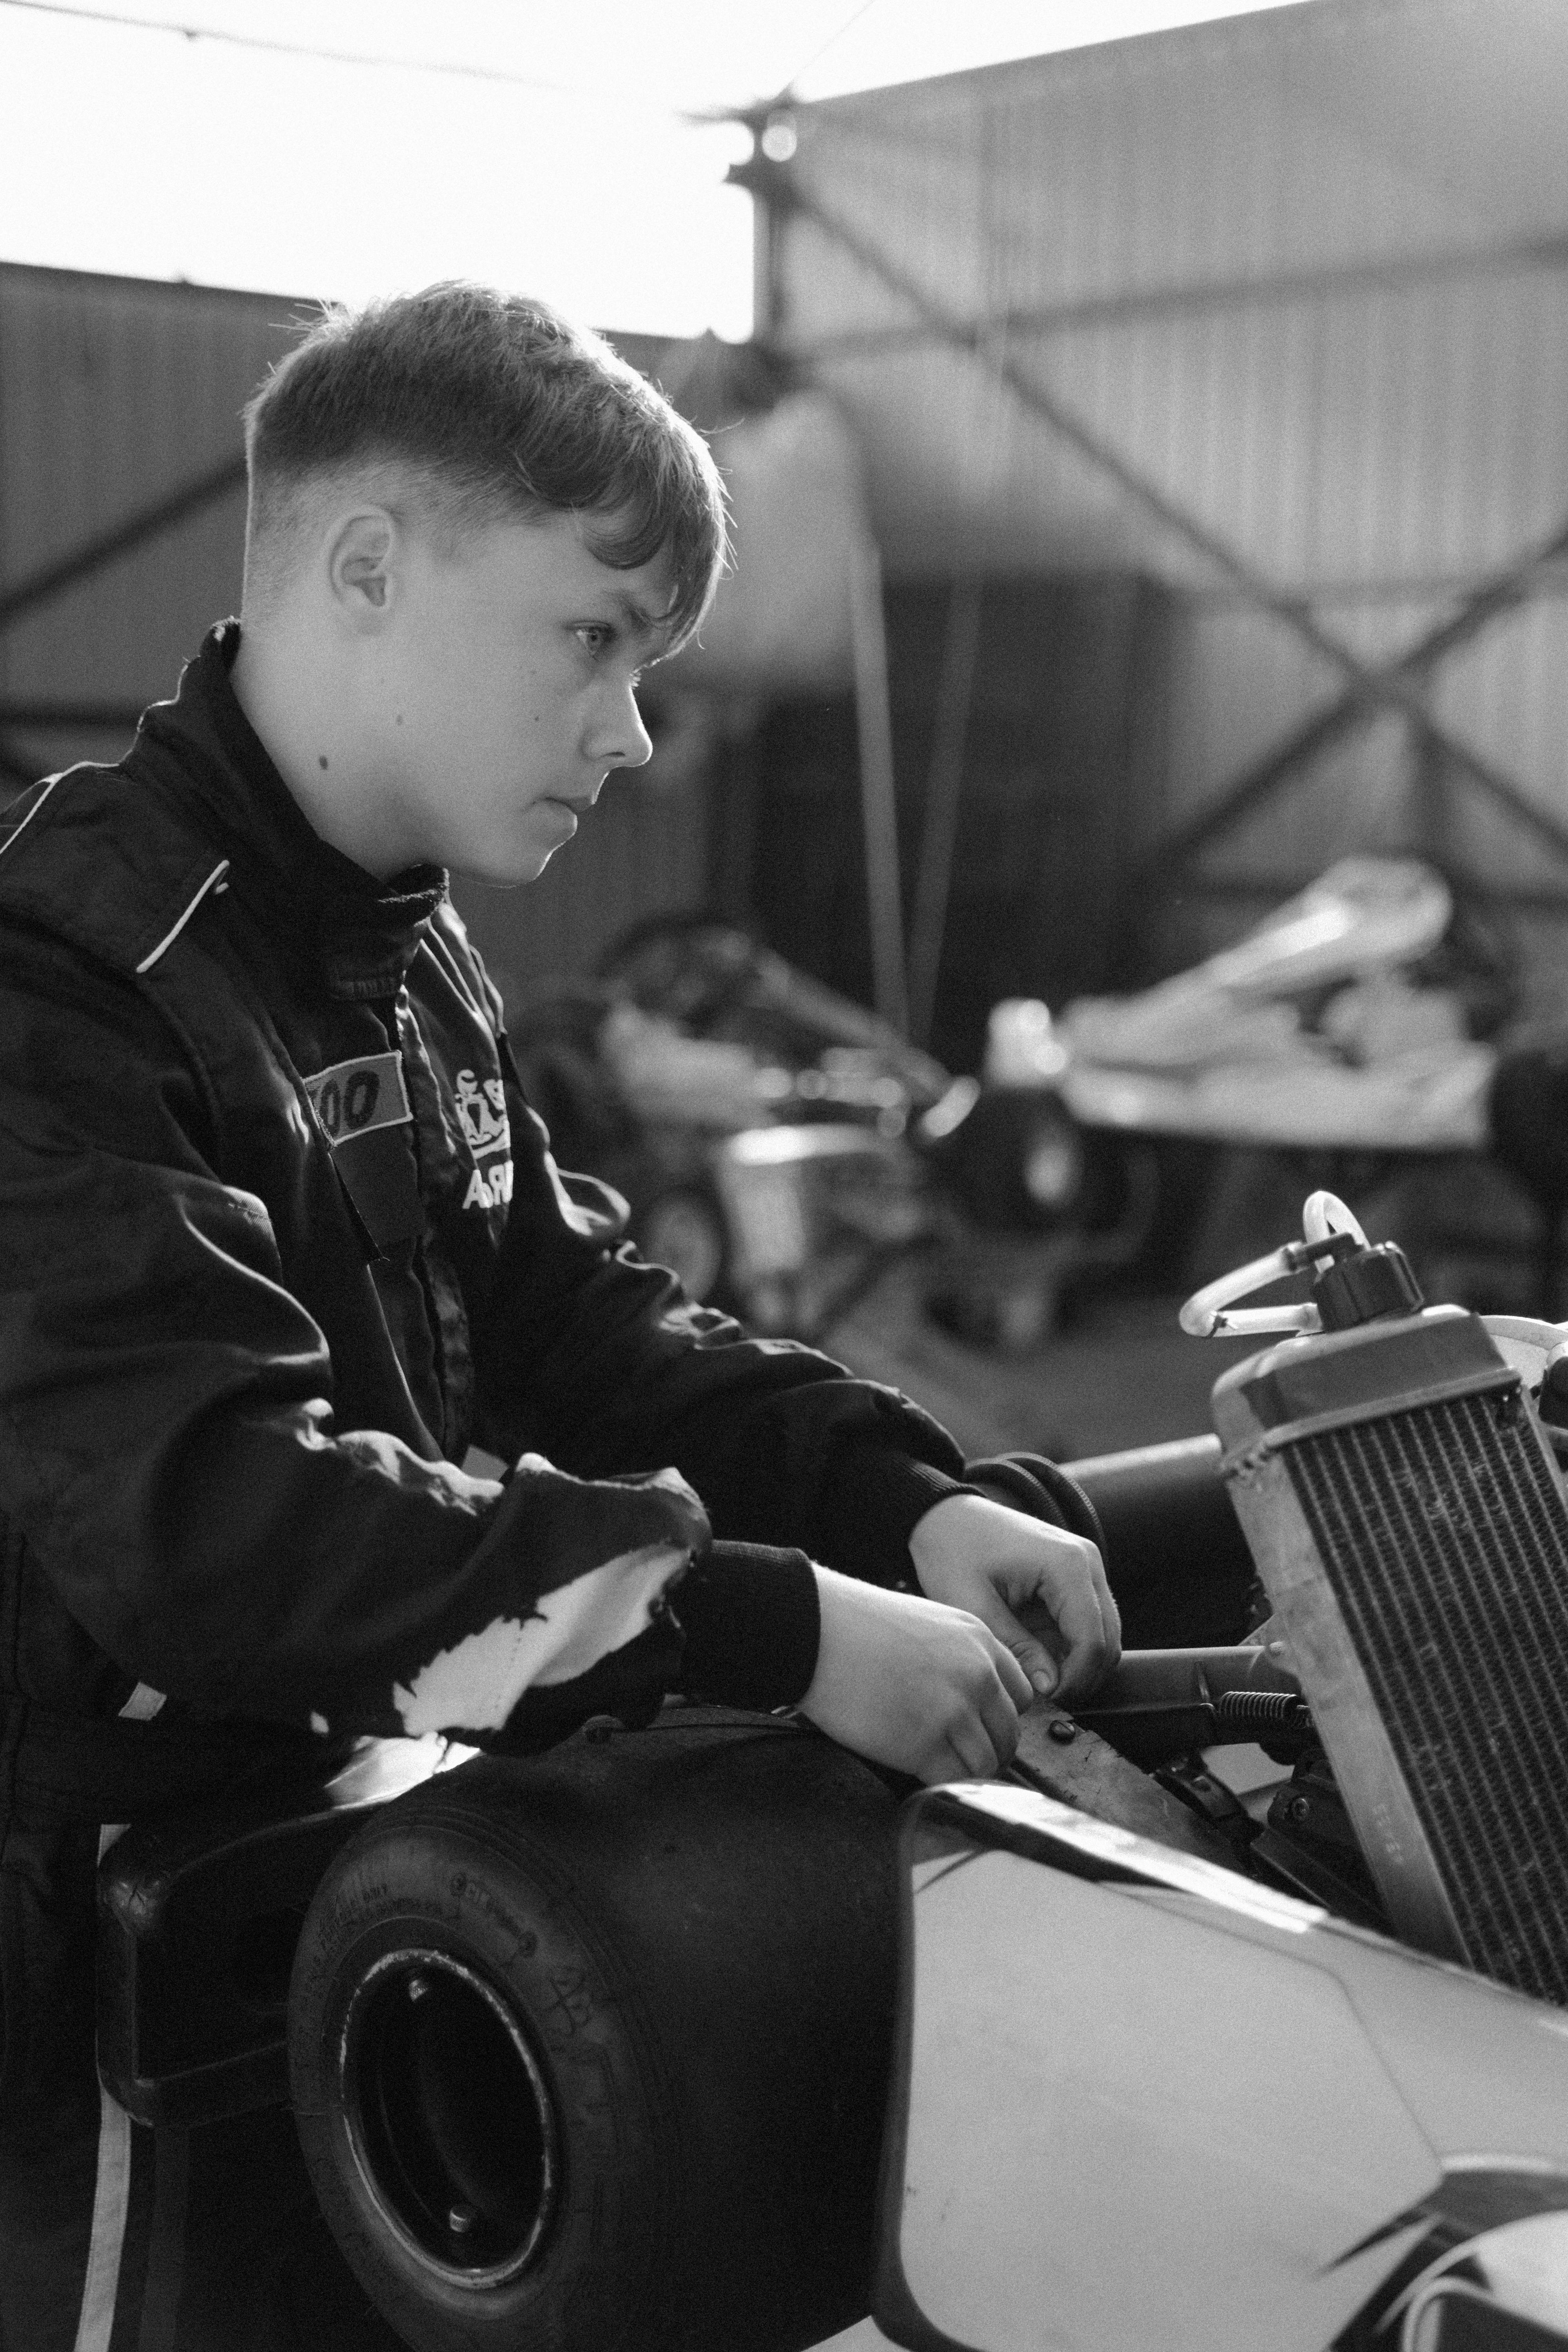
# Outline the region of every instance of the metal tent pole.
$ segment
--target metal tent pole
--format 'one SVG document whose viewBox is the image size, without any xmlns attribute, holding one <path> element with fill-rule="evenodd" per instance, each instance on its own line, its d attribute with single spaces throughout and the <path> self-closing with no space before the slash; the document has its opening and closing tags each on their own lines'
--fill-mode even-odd
<svg viewBox="0 0 1568 2352">
<path fill-rule="evenodd" d="M 912 1040 L 921 1046 L 929 1045 L 948 908 L 963 782 L 964 755 L 979 633 L 982 583 L 972 574 L 956 578 L 952 590 L 939 683 L 916 887 L 910 959 L 910 999 Z"/>
<path fill-rule="evenodd" d="M 855 535 L 849 583 L 851 640 L 875 1010 L 901 1034 L 908 1034 L 909 1016 L 886 637 L 880 555 L 868 530 Z"/>
</svg>

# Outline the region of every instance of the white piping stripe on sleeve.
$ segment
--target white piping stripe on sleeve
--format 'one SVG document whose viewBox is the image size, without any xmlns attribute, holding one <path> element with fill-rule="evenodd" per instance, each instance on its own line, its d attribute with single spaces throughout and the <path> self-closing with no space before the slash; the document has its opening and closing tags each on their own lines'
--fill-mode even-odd
<svg viewBox="0 0 1568 2352">
<path fill-rule="evenodd" d="M 66 772 L 49 779 L 27 813 L 0 844 L 0 856 L 12 846 L 37 814 Z"/>
<path fill-rule="evenodd" d="M 100 2123 L 89 2245 L 81 2304 L 73 2352 L 108 2352 L 115 2318 L 121 2264 L 129 2205 L 132 2155 L 132 2126 L 129 2115 L 100 2084 Z M 140 1681 L 119 1711 L 121 1720 L 150 1721 L 164 1705 L 164 1694 Z M 125 1832 L 127 1823 L 101 1824 L 97 1846 L 99 1862 Z"/>
<path fill-rule="evenodd" d="M 107 2352 L 113 2329 L 129 2204 L 132 2154 L 132 2119 L 100 2084 L 100 2122 L 90 2235 L 80 2310 L 72 2352 Z M 124 1832 L 126 1824 L 104 1824 L 100 1831 L 98 1852 L 100 1862 Z"/>
<path fill-rule="evenodd" d="M 165 1703 L 165 1695 L 143 1682 L 140 1681 L 119 1711 L 121 1719 L 146 1722 L 155 1717 Z"/>
<path fill-rule="evenodd" d="M 225 857 L 209 874 L 167 934 L 136 967 L 138 976 L 146 973 L 162 957 L 189 921 L 205 897 L 228 871 L 230 861 Z"/>
<path fill-rule="evenodd" d="M 72 2352 L 107 2352 L 113 2327 L 129 2202 L 132 2152 L 130 2116 L 100 2084 L 100 2124 L 90 2239 L 80 2313 Z M 102 1836 L 111 1843 L 116 1830 L 105 1830 Z"/>
</svg>

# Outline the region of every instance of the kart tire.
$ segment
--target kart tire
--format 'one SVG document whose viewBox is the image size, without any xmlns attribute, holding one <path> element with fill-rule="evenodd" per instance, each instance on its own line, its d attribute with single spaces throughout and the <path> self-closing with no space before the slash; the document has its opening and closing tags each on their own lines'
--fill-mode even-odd
<svg viewBox="0 0 1568 2352">
<path fill-rule="evenodd" d="M 868 1768 L 808 1731 L 767 1718 L 679 1709 L 647 1730 L 581 1738 L 533 1759 L 481 1759 L 390 1805 L 334 1863 L 319 1888 L 295 1958 L 289 2027 L 292 2096 L 304 2158 L 329 2227 L 369 2296 L 416 2352 L 519 2352 L 537 2345 L 601 2352 L 796 2352 L 854 2322 L 868 2306 L 877 2168 L 887 2088 L 896 1943 L 895 1797 Z"/>
<path fill-rule="evenodd" d="M 981 1230 L 1037 1234 L 1064 1229 L 1081 1218 L 1087 1181 L 1087 1149 L 1084 1135 L 1059 1096 L 1047 1087 L 1002 1087 L 984 1091 L 941 1152 L 940 1162 L 949 1185 L 965 1213 Z"/>
<path fill-rule="evenodd" d="M 639 1203 L 632 1218 L 632 1234 L 645 1258 L 674 1271 L 688 1297 L 696 1304 L 710 1304 L 726 1292 L 730 1261 L 729 1236 L 720 1203 L 710 1190 L 691 1185 L 670 1186 Z"/>
</svg>

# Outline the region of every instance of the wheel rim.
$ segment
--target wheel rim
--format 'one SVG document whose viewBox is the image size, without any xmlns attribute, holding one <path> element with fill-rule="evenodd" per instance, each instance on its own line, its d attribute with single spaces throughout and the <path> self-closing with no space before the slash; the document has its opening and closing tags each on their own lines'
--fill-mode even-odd
<svg viewBox="0 0 1568 2352">
<path fill-rule="evenodd" d="M 650 1203 L 641 1221 L 641 1248 L 647 1260 L 671 1267 L 691 1300 L 701 1304 L 717 1286 L 723 1265 L 724 1236 L 718 1214 L 699 1194 L 673 1192 Z"/>
<path fill-rule="evenodd" d="M 557 2200 L 561 2159 L 552 2104 L 526 2033 L 509 2002 L 483 1976 L 447 1951 L 407 1947 L 380 1957 L 355 1986 L 344 2016 L 338 2057 L 344 2120 L 355 2166 L 385 2225 L 419 2261 L 451 2283 L 477 2289 L 503 2284 L 526 2270 L 541 2250 Z"/>
<path fill-rule="evenodd" d="M 1040 1124 L 1027 1139 L 1023 1157 L 1021 1182 L 1034 1210 L 1047 1213 L 1065 1212 L 1082 1187 L 1084 1150 L 1077 1135 L 1071 1129 L 1053 1124 Z"/>
</svg>

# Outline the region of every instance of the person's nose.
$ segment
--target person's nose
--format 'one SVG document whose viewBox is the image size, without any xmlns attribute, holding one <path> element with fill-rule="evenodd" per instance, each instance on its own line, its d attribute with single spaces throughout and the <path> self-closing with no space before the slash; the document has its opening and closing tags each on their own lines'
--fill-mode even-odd
<svg viewBox="0 0 1568 2352">
<path fill-rule="evenodd" d="M 637 706 L 635 689 L 629 683 L 608 695 L 601 710 L 596 715 L 589 747 L 590 757 L 597 763 L 620 768 L 638 768 L 651 759 L 653 745 Z"/>
</svg>

